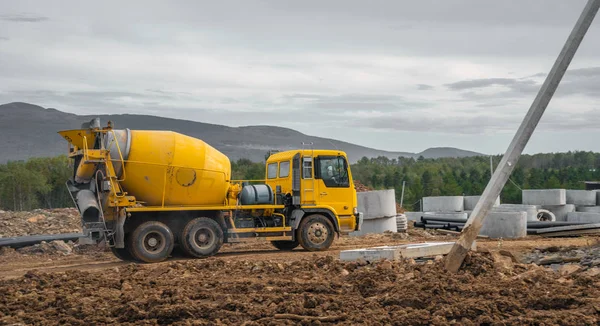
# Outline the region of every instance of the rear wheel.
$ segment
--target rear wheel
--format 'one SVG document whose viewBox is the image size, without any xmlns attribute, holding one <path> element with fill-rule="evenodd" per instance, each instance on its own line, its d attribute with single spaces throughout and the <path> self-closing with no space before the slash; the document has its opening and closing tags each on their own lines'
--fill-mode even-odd
<svg viewBox="0 0 600 326">
<path fill-rule="evenodd" d="M 174 237 L 169 227 L 163 223 L 156 221 L 150 221 L 141 224 L 134 230 L 130 237 L 129 246 L 132 256 L 136 259 L 148 263 L 159 262 L 168 258 L 172 251 L 174 246 Z"/>
<path fill-rule="evenodd" d="M 298 247 L 299 243 L 296 239 L 295 241 L 271 241 L 272 245 L 278 249 L 284 251 L 290 251 L 297 247 Z"/>
<path fill-rule="evenodd" d="M 308 251 L 320 251 L 327 250 L 333 242 L 334 238 L 334 229 L 332 224 L 329 219 L 322 215 L 317 214 L 306 217 L 301 221 L 298 232 L 298 239 L 301 246 Z"/>
<path fill-rule="evenodd" d="M 204 217 L 200 217 L 192 220 L 184 227 L 181 236 L 180 244 L 183 250 L 187 255 L 198 258 L 208 257 L 216 254 L 220 249 L 224 240 L 224 236 L 222 228 L 217 222 L 212 219 Z"/>
<path fill-rule="evenodd" d="M 129 249 L 130 248 L 117 248 L 113 246 L 110 249 L 114 256 L 121 260 L 126 261 L 131 261 L 135 260 Z M 125 244 L 127 244 L 129 239 L 129 235 L 125 235 Z"/>
</svg>

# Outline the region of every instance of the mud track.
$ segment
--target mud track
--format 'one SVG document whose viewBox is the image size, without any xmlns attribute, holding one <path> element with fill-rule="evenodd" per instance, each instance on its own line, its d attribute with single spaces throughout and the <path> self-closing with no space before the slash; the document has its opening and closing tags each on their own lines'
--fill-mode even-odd
<svg viewBox="0 0 600 326">
<path fill-rule="evenodd" d="M 292 261 L 304 258 L 327 256 L 339 257 L 339 251 L 367 247 L 430 241 L 456 241 L 456 236 L 439 236 L 434 239 L 429 239 L 417 236 L 409 240 L 399 238 L 393 235 L 381 235 L 368 237 L 338 239 L 329 251 L 321 252 L 308 252 L 302 249 L 297 249 L 290 252 L 279 251 L 263 241 L 228 245 L 224 246 L 219 254 L 207 259 L 224 259 L 230 261 L 244 260 L 251 261 L 260 261 L 264 260 L 277 261 Z M 124 266 L 132 263 L 119 260 L 107 251 L 93 251 L 89 254 L 62 256 L 52 255 L 47 257 L 43 256 L 18 256 L 0 257 L 0 279 L 7 279 L 20 277 L 33 270 L 41 272 L 92 271 L 99 271 L 120 266 Z M 499 241 L 483 239 L 477 241 L 478 248 L 485 249 L 508 249 L 518 251 L 527 251 L 537 248 L 556 246 L 589 246 L 598 242 L 597 238 L 589 237 L 585 238 L 573 238 L 561 239 L 543 238 L 506 241 Z M 175 255 L 166 262 L 160 263 L 158 265 L 176 261 L 196 260 Z"/>
</svg>

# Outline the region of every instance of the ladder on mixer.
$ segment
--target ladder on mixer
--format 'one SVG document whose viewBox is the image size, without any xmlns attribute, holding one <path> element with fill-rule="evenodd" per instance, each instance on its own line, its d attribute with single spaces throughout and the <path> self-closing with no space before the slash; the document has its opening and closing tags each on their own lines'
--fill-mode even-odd
<svg viewBox="0 0 600 326">
<path fill-rule="evenodd" d="M 302 142 L 302 177 L 304 186 L 302 190 L 302 202 L 306 204 L 316 204 L 316 191 L 315 186 L 316 186 L 314 166 L 314 153 L 313 142 L 308 143 Z M 307 150 L 306 146 L 310 146 L 310 155 L 306 155 Z M 311 172 L 309 177 L 307 177 L 306 172 L 309 167 Z"/>
</svg>

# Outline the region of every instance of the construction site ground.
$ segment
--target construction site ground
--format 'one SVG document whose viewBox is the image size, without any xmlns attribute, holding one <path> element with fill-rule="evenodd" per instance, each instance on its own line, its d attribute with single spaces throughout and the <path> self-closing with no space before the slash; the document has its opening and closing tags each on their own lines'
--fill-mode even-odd
<svg viewBox="0 0 600 326">
<path fill-rule="evenodd" d="M 71 249 L 46 245 L 15 250 L 4 248 L 0 253 L 0 324 L 72 324 L 76 325 L 101 324 L 260 325 L 384 324 L 405 325 L 432 324 L 546 324 L 597 324 L 600 320 L 600 269 L 571 263 L 554 268 L 516 262 L 515 258 L 521 255 L 538 259 L 561 252 L 560 248 L 592 250 L 600 240 L 596 237 L 560 238 L 531 238 L 508 241 L 481 239 L 477 241 L 478 252 L 470 254 L 458 275 L 446 273 L 439 258 L 422 263 L 411 260 L 392 262 L 342 262 L 338 259 L 340 250 L 367 247 L 430 241 L 453 241 L 457 236 L 410 228 L 408 234 L 392 233 L 354 238 L 344 237 L 336 240 L 331 250 L 315 253 L 297 249 L 291 252 L 278 251 L 265 241 L 226 245 L 217 256 L 205 259 L 189 259 L 174 257 L 166 262 L 154 264 L 139 264 L 120 261 L 103 247 L 69 245 Z"/>
</svg>

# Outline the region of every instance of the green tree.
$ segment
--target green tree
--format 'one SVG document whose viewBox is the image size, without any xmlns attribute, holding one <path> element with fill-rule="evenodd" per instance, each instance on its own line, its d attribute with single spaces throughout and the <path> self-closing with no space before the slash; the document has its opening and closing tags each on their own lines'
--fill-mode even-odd
<svg viewBox="0 0 600 326">
<path fill-rule="evenodd" d="M 462 195 L 462 190 L 455 178 L 453 174 L 449 173 L 451 174 L 447 174 L 444 178 L 444 182 L 442 190 L 442 194 L 445 196 L 457 196 Z"/>
<path fill-rule="evenodd" d="M 51 187 L 48 184 L 44 175 L 38 171 L 34 170 L 28 170 L 24 162 L 8 162 L 0 172 L 0 187 L 3 207 L 7 209 L 16 211 L 29 210 L 40 207 L 39 195 L 44 195 L 51 191 Z"/>
<path fill-rule="evenodd" d="M 544 184 L 544 188 L 548 189 L 552 189 L 561 188 L 561 184 L 558 178 L 554 175 L 551 176 L 551 177 L 546 180 Z"/>
</svg>

